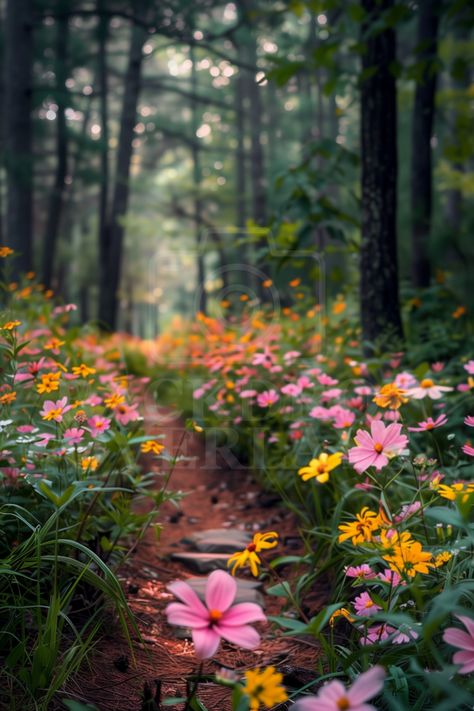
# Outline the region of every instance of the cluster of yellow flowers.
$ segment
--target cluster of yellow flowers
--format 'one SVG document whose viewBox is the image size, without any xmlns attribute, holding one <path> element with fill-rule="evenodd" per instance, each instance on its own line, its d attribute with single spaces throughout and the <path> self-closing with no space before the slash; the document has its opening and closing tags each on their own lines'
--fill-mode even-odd
<svg viewBox="0 0 474 711">
<path fill-rule="evenodd" d="M 342 532 L 339 536 L 339 543 L 351 539 L 352 545 L 371 544 L 380 551 L 382 559 L 387 562 L 391 570 L 407 577 L 413 577 L 418 573 L 429 574 L 429 569 L 446 562 L 444 558 L 433 562 L 432 554 L 424 550 L 420 542 L 413 539 L 411 533 L 406 531 L 400 533 L 391 527 L 391 523 L 382 514 L 372 511 L 367 507 L 363 507 L 352 522 L 341 524 L 338 529 Z"/>
</svg>

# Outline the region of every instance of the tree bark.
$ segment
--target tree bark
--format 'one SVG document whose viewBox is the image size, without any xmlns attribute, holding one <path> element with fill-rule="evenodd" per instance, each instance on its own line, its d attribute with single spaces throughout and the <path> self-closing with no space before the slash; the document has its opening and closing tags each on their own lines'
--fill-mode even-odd
<svg viewBox="0 0 474 711">
<path fill-rule="evenodd" d="M 124 86 L 124 94 L 121 115 L 115 181 L 110 218 L 105 231 L 104 251 L 101 258 L 100 271 L 99 320 L 112 330 L 116 328 L 118 307 L 118 292 L 120 284 L 124 233 L 125 229 L 122 221 L 127 212 L 130 189 L 130 167 L 133 150 L 133 141 L 139 95 L 143 54 L 142 50 L 147 34 L 143 26 L 135 24 L 132 29 L 128 65 Z"/>
<path fill-rule="evenodd" d="M 107 44 L 109 18 L 103 13 L 105 0 L 97 0 L 97 12 L 99 16 L 98 35 L 98 64 L 97 75 L 100 98 L 100 119 L 101 131 L 100 154 L 101 177 L 99 197 L 99 227 L 98 236 L 99 258 L 99 302 L 98 317 L 105 326 L 109 325 L 111 300 L 108 295 L 109 286 L 108 271 L 110 256 L 110 234 L 108 220 L 108 202 L 110 175 L 109 164 L 108 91 Z"/>
<path fill-rule="evenodd" d="M 31 115 L 32 107 L 33 17 L 33 0 L 8 0 L 6 7 L 5 36 L 5 104 L 8 109 L 5 114 L 5 162 L 7 178 L 7 195 L 6 238 L 9 246 L 19 253 L 12 266 L 14 276 L 18 277 L 20 273 L 31 269 L 33 260 L 32 247 L 33 184 L 32 125 Z"/>
<path fill-rule="evenodd" d="M 397 125 L 396 80 L 390 69 L 396 57 L 396 38 L 393 28 L 379 29 L 381 18 L 384 12 L 393 6 L 393 0 L 361 0 L 366 16 L 362 29 L 365 51 L 362 56 L 361 115 L 361 213 L 360 298 L 362 330 L 366 350 L 371 350 L 376 344 L 385 349 L 403 336 L 399 304 L 396 221 L 397 205 Z"/>
<path fill-rule="evenodd" d="M 67 173 L 68 159 L 68 138 L 65 112 L 67 105 L 67 91 L 66 82 L 68 73 L 67 67 L 68 34 L 69 28 L 68 19 L 59 19 L 57 23 L 56 56 L 56 66 L 55 70 L 57 81 L 57 89 L 56 100 L 58 108 L 56 118 L 56 168 L 53 188 L 51 192 L 43 244 L 42 279 L 46 287 L 51 287 L 54 270 L 57 243 L 64 203 L 65 181 Z"/>
<path fill-rule="evenodd" d="M 193 178 L 194 204 L 194 218 L 197 274 L 196 285 L 197 290 L 195 303 L 198 311 L 205 314 L 207 309 L 207 296 L 205 288 L 205 279 L 206 281 L 203 231 L 202 210 L 201 185 L 202 175 L 199 146 L 196 140 L 193 140 L 192 147 Z M 197 75 L 195 51 L 194 46 L 190 46 L 190 56 L 192 64 L 191 71 L 191 104 L 192 126 L 193 138 L 196 139 L 196 132 L 199 126 L 199 120 L 197 102 L 194 97 L 197 95 Z"/>
<path fill-rule="evenodd" d="M 418 61 L 423 63 L 423 71 L 416 87 L 413 111 L 412 130 L 411 191 L 412 251 L 412 278 L 414 287 L 428 287 L 431 279 L 431 267 L 429 254 L 432 208 L 432 151 L 431 142 L 435 109 L 435 96 L 438 70 L 436 65 L 439 18 L 441 6 L 441 0 L 421 0 L 419 7 L 418 30 L 417 35 Z"/>
</svg>

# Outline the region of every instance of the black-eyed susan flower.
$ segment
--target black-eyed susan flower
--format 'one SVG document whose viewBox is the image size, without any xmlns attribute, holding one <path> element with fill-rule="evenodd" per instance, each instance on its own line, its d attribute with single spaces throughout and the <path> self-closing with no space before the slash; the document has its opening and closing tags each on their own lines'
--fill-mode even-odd
<svg viewBox="0 0 474 711">
<path fill-rule="evenodd" d="M 258 711 L 261 706 L 268 709 L 287 700 L 288 696 L 282 683 L 283 679 L 283 675 L 276 671 L 275 667 L 269 666 L 262 670 L 258 667 L 245 672 L 245 683 L 243 690 L 249 700 L 249 705 L 250 711 Z"/>
<path fill-rule="evenodd" d="M 329 473 L 341 464 L 343 454 L 339 452 L 331 454 L 323 452 L 318 457 L 311 460 L 308 465 L 299 469 L 298 473 L 304 481 L 314 478 L 320 483 L 326 483 L 329 479 Z"/>
<path fill-rule="evenodd" d="M 261 559 L 257 554 L 263 550 L 274 548 L 278 543 L 278 533 L 274 532 L 266 532 L 264 533 L 255 533 L 252 540 L 243 551 L 237 552 L 232 555 L 227 562 L 228 567 L 232 566 L 231 572 L 233 576 L 238 569 L 249 565 L 252 574 L 256 577 L 259 575 L 259 567 L 261 564 Z"/>
</svg>

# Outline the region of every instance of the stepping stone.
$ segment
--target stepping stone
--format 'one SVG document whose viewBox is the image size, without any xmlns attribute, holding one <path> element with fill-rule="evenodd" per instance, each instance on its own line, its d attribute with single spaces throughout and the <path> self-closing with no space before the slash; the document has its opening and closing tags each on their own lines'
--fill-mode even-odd
<svg viewBox="0 0 474 711">
<path fill-rule="evenodd" d="M 172 560 L 180 562 L 189 569 L 199 573 L 208 573 L 217 569 L 227 569 L 227 563 L 229 555 L 225 553 L 211 553 L 189 552 L 182 552 L 180 553 L 174 553 L 170 556 Z"/>
<path fill-rule="evenodd" d="M 206 531 L 200 531 L 184 538 L 181 543 L 190 545 L 196 550 L 203 553 L 225 553 L 230 554 L 244 549 L 252 538 L 244 531 L 240 530 L 218 529 L 210 529 Z"/>
</svg>

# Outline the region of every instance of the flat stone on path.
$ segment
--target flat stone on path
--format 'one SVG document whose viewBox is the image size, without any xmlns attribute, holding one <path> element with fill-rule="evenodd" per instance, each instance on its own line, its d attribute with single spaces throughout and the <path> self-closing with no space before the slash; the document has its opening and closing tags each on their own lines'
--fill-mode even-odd
<svg viewBox="0 0 474 711">
<path fill-rule="evenodd" d="M 217 569 L 227 569 L 227 563 L 229 555 L 225 553 L 210 553 L 190 552 L 172 553 L 171 555 L 171 559 L 181 563 L 189 569 L 199 573 L 207 573 Z"/>
<path fill-rule="evenodd" d="M 184 538 L 181 542 L 190 546 L 195 550 L 204 553 L 223 553 L 230 554 L 244 549 L 251 540 L 250 536 L 244 531 L 236 529 L 211 529 L 204 531 L 200 531 Z"/>
</svg>

